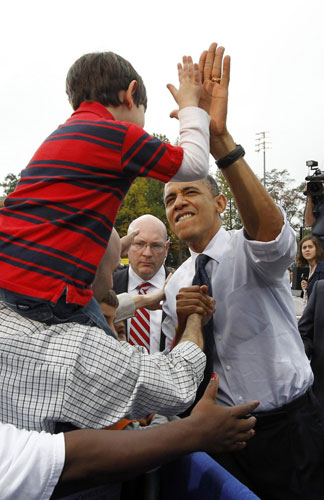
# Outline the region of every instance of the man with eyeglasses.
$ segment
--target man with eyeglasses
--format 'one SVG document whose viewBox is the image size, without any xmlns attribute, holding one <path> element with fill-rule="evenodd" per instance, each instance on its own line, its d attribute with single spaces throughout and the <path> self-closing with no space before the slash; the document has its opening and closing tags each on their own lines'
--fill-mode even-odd
<svg viewBox="0 0 324 500">
<path fill-rule="evenodd" d="M 151 293 L 159 289 L 163 288 L 165 280 L 169 273 L 167 268 L 164 263 L 167 256 L 170 243 L 168 239 L 167 231 L 163 222 L 153 215 L 145 214 L 132 221 L 128 229 L 128 234 L 133 231 L 139 230 L 132 243 L 128 252 L 129 264 L 127 268 L 117 271 L 114 275 L 114 289 L 117 294 L 126 292 L 133 296 L 144 293 Z M 127 339 L 133 344 L 144 345 L 151 354 L 169 347 L 172 339 L 166 341 L 165 335 L 161 335 L 162 310 L 156 310 L 138 309 L 134 317 L 127 320 Z"/>
</svg>

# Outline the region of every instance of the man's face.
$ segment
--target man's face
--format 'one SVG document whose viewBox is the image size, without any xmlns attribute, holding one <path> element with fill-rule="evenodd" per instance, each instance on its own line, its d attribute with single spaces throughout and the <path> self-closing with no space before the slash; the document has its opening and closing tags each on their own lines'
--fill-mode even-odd
<svg viewBox="0 0 324 500">
<path fill-rule="evenodd" d="M 226 201 L 223 195 L 213 196 L 205 183 L 201 181 L 194 181 L 190 182 L 171 182 L 166 185 L 164 198 L 166 209 L 166 214 L 171 228 L 181 241 L 185 241 L 191 249 L 197 252 L 202 252 L 221 226 L 221 221 L 219 215 L 224 209 L 226 205 Z"/>
<path fill-rule="evenodd" d="M 161 229 L 160 225 L 155 223 L 152 221 L 145 220 L 131 228 L 141 230 L 132 243 L 128 252 L 128 256 L 130 264 L 134 272 L 142 279 L 146 281 L 151 279 L 157 272 L 163 264 L 168 252 L 169 244 L 166 240 L 165 232 Z"/>
</svg>

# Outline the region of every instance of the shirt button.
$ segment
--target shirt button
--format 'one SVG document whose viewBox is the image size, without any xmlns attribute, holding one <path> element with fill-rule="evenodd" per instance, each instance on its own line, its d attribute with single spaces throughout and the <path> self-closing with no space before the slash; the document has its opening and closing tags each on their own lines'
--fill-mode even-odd
<svg viewBox="0 0 324 500">
<path fill-rule="evenodd" d="M 231 365 L 226 365 L 226 370 L 229 371 L 232 369 Z"/>
<path fill-rule="evenodd" d="M 218 335 L 217 338 L 218 340 L 222 340 L 222 335 Z"/>
</svg>

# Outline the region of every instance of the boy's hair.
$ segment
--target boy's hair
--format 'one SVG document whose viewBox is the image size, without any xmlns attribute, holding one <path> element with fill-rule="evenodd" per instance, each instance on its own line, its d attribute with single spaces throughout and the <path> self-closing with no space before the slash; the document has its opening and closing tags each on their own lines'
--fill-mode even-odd
<svg viewBox="0 0 324 500">
<path fill-rule="evenodd" d="M 111 105 L 116 107 L 122 104 L 117 93 L 122 90 L 126 90 L 132 80 L 136 80 L 138 85 L 133 95 L 134 103 L 138 106 L 143 104 L 146 110 L 147 104 L 147 99 L 146 90 L 142 79 L 129 62 L 120 56 L 112 52 L 98 52 L 83 55 L 72 65 L 68 72 L 66 80 L 66 91 L 70 103 L 75 111 L 83 101 L 91 102 L 96 101 L 105 106 Z"/>
<path fill-rule="evenodd" d="M 117 296 L 114 290 L 108 290 L 100 302 L 102 303 L 102 302 L 108 305 L 117 309 L 119 305 L 119 301 Z"/>
</svg>

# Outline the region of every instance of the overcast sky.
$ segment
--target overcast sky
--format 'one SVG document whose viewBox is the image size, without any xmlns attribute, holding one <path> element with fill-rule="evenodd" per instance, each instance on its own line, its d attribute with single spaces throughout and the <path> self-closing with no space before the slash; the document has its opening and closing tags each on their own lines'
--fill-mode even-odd
<svg viewBox="0 0 324 500">
<path fill-rule="evenodd" d="M 145 127 L 148 132 L 165 134 L 172 143 L 178 136 L 178 123 L 167 116 L 174 107 L 173 100 L 166 87 L 167 82 L 177 83 L 176 65 L 184 54 L 190 54 L 197 61 L 202 50 L 214 41 L 225 46 L 226 52 L 232 56 L 228 127 L 236 142 L 244 145 L 247 160 L 257 174 L 263 176 L 263 155 L 255 153 L 255 133 L 263 131 L 270 131 L 271 148 L 267 153 L 267 169 L 287 169 L 298 184 L 307 176 L 306 160 L 316 160 L 324 171 L 323 135 L 324 129 L 324 53 L 323 30 L 324 8 L 322 0 L 274 0 L 267 2 L 260 0 L 187 1 L 178 0 L 150 1 L 68 0 L 52 2 L 34 0 L 24 1 L 2 2 L 0 38 L 1 97 L 0 108 L 0 181 L 10 172 L 17 174 L 24 168 L 39 145 L 60 124 L 72 113 L 65 94 L 65 77 L 70 65 L 85 52 L 112 50 L 129 60 L 144 79 L 148 94 L 148 107 Z"/>
</svg>

